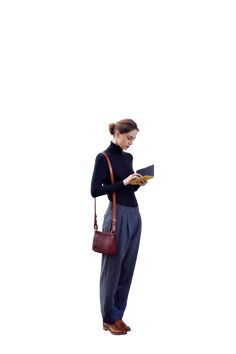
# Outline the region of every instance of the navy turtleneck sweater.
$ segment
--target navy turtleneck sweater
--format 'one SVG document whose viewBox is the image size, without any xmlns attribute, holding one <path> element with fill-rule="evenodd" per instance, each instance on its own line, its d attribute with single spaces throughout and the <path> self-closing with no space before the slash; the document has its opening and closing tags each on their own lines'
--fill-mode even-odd
<svg viewBox="0 0 236 354">
<path fill-rule="evenodd" d="M 105 157 L 101 152 L 97 156 L 95 162 L 91 185 L 91 193 L 92 197 L 96 197 L 107 194 L 110 201 L 112 202 L 112 192 L 115 191 L 116 195 L 117 204 L 133 207 L 138 205 L 134 192 L 140 187 L 129 184 L 125 186 L 122 181 L 131 174 L 134 173 L 132 165 L 133 160 L 133 156 L 129 153 L 123 151 L 120 146 L 115 144 L 111 142 L 110 146 L 105 150 L 110 160 L 112 166 L 114 177 L 115 183 L 112 185 L 110 175 L 108 164 Z"/>
</svg>

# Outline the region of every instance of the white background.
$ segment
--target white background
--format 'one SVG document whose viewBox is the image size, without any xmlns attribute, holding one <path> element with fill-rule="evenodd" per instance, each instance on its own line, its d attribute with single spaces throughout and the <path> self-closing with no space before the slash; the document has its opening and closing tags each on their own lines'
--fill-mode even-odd
<svg viewBox="0 0 236 354">
<path fill-rule="evenodd" d="M 50 1 L 9 1 L 0 1 L 1 66 L 0 186 L 1 222 L 0 269 L 1 273 L 0 310 L 1 353 L 58 353 L 113 353 L 143 351 L 163 354 L 236 353 L 235 337 L 236 326 L 235 249 L 236 170 L 235 165 L 235 84 L 236 80 L 235 21 L 234 1 L 128 1 Z M 130 116 L 138 122 L 140 132 L 130 152 L 134 155 L 134 168 L 138 169 L 154 163 L 156 176 L 137 195 L 143 219 L 143 230 L 139 256 L 124 320 L 133 328 L 127 336 L 116 337 L 102 330 L 98 292 L 100 256 L 91 251 L 93 228 L 93 200 L 90 195 L 90 182 L 96 154 L 109 145 L 111 138 L 108 131 L 108 123 Z M 100 225 L 107 201 L 104 197 L 98 199 Z"/>
</svg>

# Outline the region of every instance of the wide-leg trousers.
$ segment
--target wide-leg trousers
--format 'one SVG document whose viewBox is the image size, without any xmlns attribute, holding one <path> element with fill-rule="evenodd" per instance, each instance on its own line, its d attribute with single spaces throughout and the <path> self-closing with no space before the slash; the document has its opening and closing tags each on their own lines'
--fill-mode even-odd
<svg viewBox="0 0 236 354">
<path fill-rule="evenodd" d="M 118 253 L 114 256 L 110 256 L 102 255 L 102 259 L 100 281 L 100 303 L 103 322 L 112 323 L 117 320 L 122 319 L 127 303 L 128 296 L 134 271 L 139 247 L 142 223 L 138 207 L 129 207 L 117 204 L 117 213 L 116 217 L 117 221 L 116 226 L 116 235 L 118 243 Z M 103 231 L 110 231 L 112 222 L 112 203 L 110 203 L 104 216 L 103 227 Z"/>
</svg>

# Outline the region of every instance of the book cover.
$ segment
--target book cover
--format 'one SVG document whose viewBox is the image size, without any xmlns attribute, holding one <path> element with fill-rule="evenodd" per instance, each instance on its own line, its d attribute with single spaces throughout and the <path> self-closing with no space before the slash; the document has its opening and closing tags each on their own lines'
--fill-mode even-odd
<svg viewBox="0 0 236 354">
<path fill-rule="evenodd" d="M 130 184 L 135 185 L 143 181 L 146 181 L 154 177 L 154 165 L 150 165 L 146 167 L 138 170 L 135 172 L 138 173 L 142 175 L 142 177 L 134 179 L 130 182 Z"/>
</svg>

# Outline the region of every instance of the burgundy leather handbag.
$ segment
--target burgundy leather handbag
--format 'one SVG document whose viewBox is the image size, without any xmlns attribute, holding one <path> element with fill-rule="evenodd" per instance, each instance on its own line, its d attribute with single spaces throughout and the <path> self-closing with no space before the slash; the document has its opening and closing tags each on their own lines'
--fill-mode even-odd
<svg viewBox="0 0 236 354">
<path fill-rule="evenodd" d="M 96 208 L 96 198 L 94 198 L 94 234 L 92 246 L 93 251 L 104 254 L 105 255 L 114 256 L 117 252 L 116 226 L 116 194 L 114 191 L 112 194 L 112 225 L 111 230 L 110 232 L 106 232 L 98 231 L 97 219 Z M 103 153 L 107 160 L 109 168 L 111 178 L 111 182 L 114 183 L 114 177 L 112 167 L 109 159 L 106 153 L 104 151 Z"/>
</svg>

